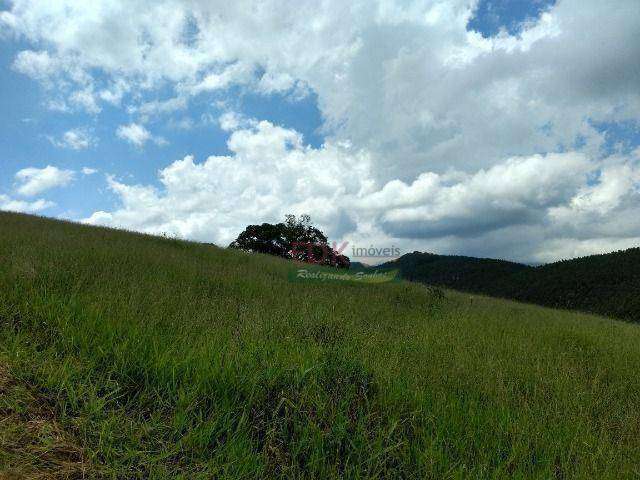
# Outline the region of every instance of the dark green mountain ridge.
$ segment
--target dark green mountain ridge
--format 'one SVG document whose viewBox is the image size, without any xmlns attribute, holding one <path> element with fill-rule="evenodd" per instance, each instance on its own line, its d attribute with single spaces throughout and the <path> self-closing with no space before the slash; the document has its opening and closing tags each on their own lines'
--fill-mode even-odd
<svg viewBox="0 0 640 480">
<path fill-rule="evenodd" d="M 566 260 L 539 266 L 533 266 L 501 260 L 478 258 L 462 256 L 450 256 L 416 252 L 404 255 L 396 260 L 382 264 L 376 268 L 397 268 L 405 279 L 459 290 L 553 307 L 594 313 L 631 321 L 640 321 L 640 248 L 632 248 L 627 250 Z"/>
</svg>

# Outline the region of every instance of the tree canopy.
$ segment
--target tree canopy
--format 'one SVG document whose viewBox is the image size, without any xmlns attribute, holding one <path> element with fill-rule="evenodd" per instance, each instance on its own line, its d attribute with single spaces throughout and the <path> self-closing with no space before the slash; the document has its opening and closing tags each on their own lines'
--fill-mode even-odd
<svg viewBox="0 0 640 480">
<path fill-rule="evenodd" d="M 260 225 L 249 225 L 228 247 L 252 253 L 263 253 L 308 263 L 331 266 L 339 268 L 349 268 L 350 262 L 349 258 L 335 251 L 328 243 L 327 237 L 317 228 L 311 225 L 311 218 L 307 215 L 302 215 L 298 218 L 294 215 L 286 215 L 284 222 L 275 224 L 264 223 Z"/>
</svg>

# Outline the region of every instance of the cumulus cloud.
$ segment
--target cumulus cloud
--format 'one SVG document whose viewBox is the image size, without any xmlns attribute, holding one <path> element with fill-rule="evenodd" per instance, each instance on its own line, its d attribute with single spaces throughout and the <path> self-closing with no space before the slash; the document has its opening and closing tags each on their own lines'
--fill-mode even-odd
<svg viewBox="0 0 640 480">
<path fill-rule="evenodd" d="M 582 154 L 573 152 L 510 158 L 498 165 L 471 173 L 452 171 L 445 174 L 425 172 L 410 184 L 397 180 L 381 183 L 374 178 L 371 155 L 345 144 L 328 143 L 319 148 L 307 146 L 298 132 L 261 121 L 250 127 L 233 131 L 227 143 L 231 156 L 212 156 L 198 164 L 191 155 L 176 161 L 159 172 L 160 189 L 147 185 L 131 185 L 109 177 L 109 187 L 120 198 L 121 207 L 113 211 L 95 212 L 86 222 L 141 230 L 151 233 L 169 232 L 175 235 L 227 244 L 250 222 L 278 221 L 287 212 L 307 213 L 335 239 L 346 239 L 356 243 L 374 241 L 380 244 L 429 245 L 443 252 L 457 253 L 458 247 L 481 254 L 489 244 L 495 257 L 497 246 L 512 258 L 536 262 L 569 251 L 579 251 L 580 237 L 564 238 L 564 251 L 553 243 L 563 228 L 562 212 L 593 197 L 598 205 L 607 204 L 608 209 L 589 208 L 584 222 L 607 222 L 610 237 L 625 235 L 626 226 L 610 221 L 611 215 L 635 216 L 634 202 L 612 202 L 612 198 L 638 194 L 640 169 L 630 158 L 618 159 L 611 171 L 624 170 L 633 180 L 620 185 L 606 172 L 594 179 L 597 165 Z M 585 236 L 601 237 L 596 228 L 582 227 Z M 631 229 L 640 232 L 640 220 L 634 220 Z M 540 250 L 548 241 L 550 250 Z"/>
<path fill-rule="evenodd" d="M 21 169 L 15 174 L 15 178 L 18 184 L 17 191 L 20 195 L 27 196 L 34 196 L 53 188 L 63 187 L 71 183 L 76 175 L 73 171 L 60 169 L 50 165 L 41 169 L 33 167 Z"/>
<path fill-rule="evenodd" d="M 18 53 L 14 61 L 13 66 L 17 71 L 35 79 L 46 81 L 55 74 L 60 67 L 55 59 L 52 58 L 47 51 L 36 51 L 26 50 Z"/>
<path fill-rule="evenodd" d="M 72 92 L 69 97 L 69 101 L 74 105 L 84 110 L 89 113 L 93 114 L 97 114 L 101 111 L 101 107 L 99 105 L 92 87 L 88 87 L 83 89 Z"/>
<path fill-rule="evenodd" d="M 194 97 L 216 99 L 235 88 L 261 94 L 287 94 L 292 101 L 313 91 L 322 117 L 325 145 L 317 150 L 306 146 L 298 133 L 267 123 L 251 123 L 239 113 L 222 114 L 218 124 L 229 133 L 230 157 L 212 157 L 199 164 L 190 156 L 161 170 L 162 189 L 124 184 L 112 178 L 110 185 L 124 203 L 121 210 L 97 213 L 91 218 L 135 228 L 164 231 L 224 241 L 250 220 L 273 219 L 287 209 L 316 213 L 324 223 L 384 239 L 403 239 L 405 245 L 436 246 L 440 251 L 467 248 L 534 258 L 587 250 L 610 239 L 612 245 L 640 236 L 640 226 L 633 218 L 638 202 L 637 157 L 632 154 L 611 159 L 605 147 L 605 132 L 593 126 L 640 119 L 640 41 L 640 11 L 635 0 L 559 0 L 537 19 L 526 22 L 516 36 L 503 32 L 490 39 L 466 28 L 479 2 L 472 0 L 331 0 L 307 5 L 291 0 L 216 2 L 200 0 L 96 0 L 91 2 L 14 0 L 0 18 L 2 26 L 32 45 L 16 56 L 13 68 L 48 87 L 51 107 L 68 110 L 81 109 L 97 114 L 103 102 L 124 107 L 136 121 L 117 130 L 118 136 L 140 148 L 150 141 L 161 143 L 142 123 L 186 109 Z M 255 218 L 253 202 L 263 207 L 264 218 Z M 170 180 L 178 174 L 185 174 L 179 187 Z M 551 240 L 577 246 L 560 249 Z M 335 191 L 315 192 L 322 185 Z M 184 205 L 171 214 L 171 205 Z"/>
<path fill-rule="evenodd" d="M 134 123 L 119 126 L 116 132 L 116 136 L 130 143 L 138 148 L 142 148 L 148 141 L 152 141 L 160 146 L 166 145 L 167 141 L 163 138 L 154 136 L 142 125 Z"/>
<path fill-rule="evenodd" d="M 92 114 L 97 114 L 102 110 L 93 91 L 93 78 L 86 72 L 84 68 L 76 63 L 72 57 L 51 54 L 45 50 L 39 51 L 25 50 L 18 53 L 12 67 L 17 71 L 41 82 L 51 95 L 47 103 L 50 109 L 63 112 L 68 112 L 74 110 L 82 110 Z"/>
<path fill-rule="evenodd" d="M 387 183 L 383 189 L 361 200 L 363 206 L 386 212 L 380 217 L 384 230 L 397 237 L 416 238 L 440 237 L 448 235 L 470 236 L 507 226 L 541 223 L 550 208 L 565 204 L 587 180 L 587 173 L 594 167 L 583 155 L 572 153 L 513 158 L 485 170 L 481 170 L 471 175 L 458 173 L 441 175 L 431 172 L 420 175 L 410 186 L 398 180 Z"/>
<path fill-rule="evenodd" d="M 499 162 L 510 156 L 545 153 L 572 146 L 578 136 L 598 141 L 598 134 L 584 121 L 617 121 L 640 115 L 640 72 L 633 66 L 640 55 L 640 45 L 636 40 L 640 17 L 635 0 L 620 0 L 614 5 L 596 0 L 565 0 L 554 5 L 537 20 L 526 23 L 516 37 L 504 33 L 488 39 L 466 28 L 478 2 L 466 0 L 430 0 L 406 2 L 387 0 L 342 2 L 335 0 L 307 7 L 296 2 L 243 0 L 234 3 L 194 1 L 100 0 L 93 2 L 60 1 L 43 5 L 35 0 L 15 0 L 1 19 L 6 28 L 47 49 L 21 51 L 15 63 L 17 69 L 37 79 L 76 85 L 68 94 L 68 101 L 95 113 L 99 99 L 117 103 L 132 87 L 143 97 L 173 85 L 175 97 L 138 102 L 134 98 L 128 107 L 142 115 L 164 114 L 186 106 L 190 97 L 242 85 L 265 94 L 308 88 L 317 94 L 326 132 L 337 140 L 347 140 L 372 152 L 378 178 L 412 180 L 426 168 L 442 171 L 452 166 L 469 171 Z M 129 11 L 145 11 L 145 15 L 128 15 Z"/>
<path fill-rule="evenodd" d="M 244 116 L 243 115 L 233 111 L 228 111 L 219 116 L 218 121 L 221 129 L 228 132 L 236 130 L 242 127 L 254 126 L 258 123 L 253 119 L 249 119 Z"/>
<path fill-rule="evenodd" d="M 368 160 L 365 154 L 354 153 L 340 145 L 327 144 L 321 149 L 312 149 L 304 145 L 301 134 L 264 121 L 256 123 L 254 128 L 233 131 L 227 143 L 232 156 L 212 156 L 198 164 L 191 155 L 173 163 L 159 172 L 162 191 L 147 185 L 127 185 L 110 176 L 108 185 L 120 198 L 123 207 L 113 212 L 97 212 L 85 221 L 92 223 L 114 225 L 152 232 L 167 232 L 186 237 L 213 240 L 222 243 L 230 241 L 247 222 L 277 221 L 287 212 L 309 213 L 333 235 L 342 235 L 345 231 L 336 231 L 335 217 L 349 218 L 348 205 L 341 205 L 342 200 L 367 188 Z M 349 222 L 343 222 L 343 227 L 349 227 Z"/>
<path fill-rule="evenodd" d="M 60 138 L 52 137 L 48 137 L 49 141 L 55 146 L 61 148 L 65 148 L 75 150 L 83 150 L 92 146 L 96 141 L 89 129 L 85 128 L 77 128 L 66 131 Z"/>
<path fill-rule="evenodd" d="M 130 87 L 128 83 L 122 78 L 118 78 L 113 81 L 112 84 L 107 86 L 101 90 L 98 94 L 99 98 L 104 101 L 114 106 L 120 106 L 123 96 L 129 91 Z"/>
<path fill-rule="evenodd" d="M 248 64 L 237 62 L 218 72 L 213 72 L 208 74 L 195 84 L 185 87 L 185 89 L 190 95 L 194 96 L 205 92 L 209 92 L 224 89 L 233 84 L 245 83 L 251 80 L 253 73 L 253 68 Z"/>
<path fill-rule="evenodd" d="M 6 195 L 0 194 L 0 210 L 16 212 L 31 213 L 36 213 L 55 206 L 55 202 L 48 201 L 43 199 L 39 199 L 32 202 L 28 201 L 12 199 Z"/>
</svg>

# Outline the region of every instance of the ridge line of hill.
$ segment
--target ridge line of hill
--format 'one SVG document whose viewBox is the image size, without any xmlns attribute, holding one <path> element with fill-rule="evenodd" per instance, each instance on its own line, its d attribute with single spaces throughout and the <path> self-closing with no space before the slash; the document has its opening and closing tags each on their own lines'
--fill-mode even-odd
<svg viewBox="0 0 640 480">
<path fill-rule="evenodd" d="M 391 268 L 398 269 L 403 279 L 470 292 L 557 308 L 583 311 L 635 322 L 640 320 L 640 247 L 605 254 L 593 255 L 536 266 L 501 260 L 460 256 L 451 256 L 414 252 L 372 268 L 385 269 Z"/>
</svg>

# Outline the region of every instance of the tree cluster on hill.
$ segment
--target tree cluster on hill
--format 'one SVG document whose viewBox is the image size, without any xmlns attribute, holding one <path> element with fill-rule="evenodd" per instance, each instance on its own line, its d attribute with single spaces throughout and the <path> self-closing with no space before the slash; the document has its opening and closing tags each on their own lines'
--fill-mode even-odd
<svg viewBox="0 0 640 480">
<path fill-rule="evenodd" d="M 395 261 L 384 264 L 381 268 L 398 268 L 402 277 L 409 280 L 452 288 L 458 290 L 505 298 L 552 307 L 590 312 L 630 321 L 640 321 L 640 247 L 627 250 L 563 261 L 535 267 L 506 261 L 459 256 L 445 256 L 416 252 L 405 255 Z"/>
<path fill-rule="evenodd" d="M 250 253 L 262 253 L 303 262 L 339 268 L 349 268 L 350 264 L 349 258 L 336 252 L 329 244 L 326 236 L 317 228 L 311 225 L 311 221 L 309 215 L 303 215 L 298 218 L 294 215 L 286 215 L 285 222 L 276 224 L 264 223 L 260 225 L 249 225 L 228 247 L 243 250 Z"/>
</svg>

